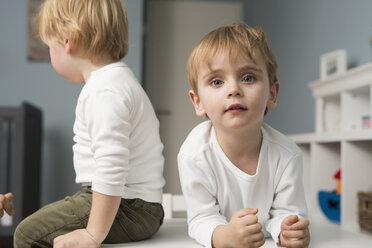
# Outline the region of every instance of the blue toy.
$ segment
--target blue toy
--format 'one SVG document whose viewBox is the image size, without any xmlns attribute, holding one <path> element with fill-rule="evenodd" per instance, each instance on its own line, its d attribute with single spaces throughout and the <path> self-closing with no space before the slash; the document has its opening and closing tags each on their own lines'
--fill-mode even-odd
<svg viewBox="0 0 372 248">
<path fill-rule="evenodd" d="M 319 191 L 318 194 L 318 201 L 321 208 L 326 217 L 330 220 L 339 224 L 340 223 L 340 219 L 341 197 L 341 169 L 339 169 L 334 175 L 334 179 L 338 180 L 337 181 L 337 186 L 336 190 L 331 192 L 325 191 Z"/>
<path fill-rule="evenodd" d="M 335 192 L 319 191 L 318 196 L 318 200 L 321 208 L 326 217 L 330 220 L 334 222 L 339 224 L 340 222 L 341 195 Z"/>
</svg>

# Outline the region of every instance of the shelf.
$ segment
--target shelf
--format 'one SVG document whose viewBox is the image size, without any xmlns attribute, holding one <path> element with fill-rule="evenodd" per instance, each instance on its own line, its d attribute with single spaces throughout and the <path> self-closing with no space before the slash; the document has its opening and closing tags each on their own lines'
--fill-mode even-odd
<svg viewBox="0 0 372 248">
<path fill-rule="evenodd" d="M 342 212 L 341 218 L 343 227 L 351 231 L 360 231 L 358 220 L 358 200 L 357 195 L 358 191 L 372 191 L 372 182 L 371 178 L 372 172 L 372 140 L 367 141 L 362 141 L 344 142 L 343 145 L 341 154 L 342 154 L 342 195 L 343 199 L 349 199 L 342 202 L 341 208 Z"/>
<path fill-rule="evenodd" d="M 321 120 L 323 120 L 321 124 L 322 125 L 321 130 L 324 132 L 337 132 L 341 130 L 341 96 L 338 94 L 334 95 L 331 95 L 323 98 L 323 104 L 321 112 L 322 113 Z"/>
<path fill-rule="evenodd" d="M 336 189 L 336 181 L 333 176 L 340 169 L 341 165 L 341 144 L 336 142 L 336 143 L 331 142 L 329 143 L 317 143 L 312 145 L 310 159 L 311 162 L 310 175 L 311 180 L 310 185 L 310 195 L 309 210 L 312 212 L 321 212 L 318 202 L 318 191 L 332 191 Z"/>
<path fill-rule="evenodd" d="M 369 117 L 369 119 L 371 115 L 370 92 L 370 86 L 362 87 L 344 92 L 341 94 L 342 102 L 341 100 L 342 106 L 342 118 L 341 125 L 343 130 L 363 130 L 363 117 Z"/>
<path fill-rule="evenodd" d="M 372 140 L 372 130 L 370 129 L 368 130 L 362 130 L 348 131 L 336 132 L 314 133 L 309 133 L 297 134 L 289 135 L 289 137 L 293 140 L 299 145 L 299 144 L 322 143 L 336 142 L 349 141 L 357 141 Z"/>
<path fill-rule="evenodd" d="M 372 91 L 372 63 L 352 69 L 342 74 L 331 76 L 325 80 L 316 81 L 308 84 L 309 87 L 312 91 L 316 106 L 315 105 L 316 113 L 315 119 L 316 121 L 315 130 L 320 133 L 329 132 L 334 132 L 352 130 L 361 130 L 366 128 L 366 119 L 370 123 L 372 112 L 372 103 L 371 99 Z"/>
<path fill-rule="evenodd" d="M 342 92 L 366 86 L 371 85 L 372 71 L 372 63 L 368 63 L 368 64 L 348 70 L 348 71 L 342 74 L 331 76 L 324 80 L 313 81 L 308 84 L 309 87 L 312 91 L 314 99 L 321 97 L 338 94 Z"/>
<path fill-rule="evenodd" d="M 304 189 L 306 201 L 307 203 L 311 202 L 311 186 L 310 188 L 311 182 L 311 177 L 307 176 L 311 174 L 311 167 L 310 160 L 311 152 L 311 148 L 310 144 L 299 144 L 300 149 L 302 150 L 303 156 L 303 177 Z"/>
<path fill-rule="evenodd" d="M 304 176 L 304 187 L 310 215 L 318 215 L 322 221 L 329 222 L 319 206 L 318 199 L 319 191 L 333 192 L 338 185 L 334 175 L 340 168 L 342 185 L 341 194 L 341 228 L 359 234 L 365 232 L 359 228 L 358 213 L 358 199 L 357 195 L 358 191 L 372 192 L 372 131 L 371 127 L 372 105 L 372 63 L 352 69 L 342 74 L 331 76 L 327 79 L 309 83 L 309 87 L 312 91 L 315 103 L 315 133 L 307 133 L 290 135 L 303 152 Z M 371 232 L 368 236 L 372 238 Z"/>
<path fill-rule="evenodd" d="M 308 144 L 312 142 L 314 142 L 313 141 L 315 134 L 313 133 L 304 133 L 300 134 L 293 134 L 288 136 L 298 145 L 304 144 Z"/>
</svg>

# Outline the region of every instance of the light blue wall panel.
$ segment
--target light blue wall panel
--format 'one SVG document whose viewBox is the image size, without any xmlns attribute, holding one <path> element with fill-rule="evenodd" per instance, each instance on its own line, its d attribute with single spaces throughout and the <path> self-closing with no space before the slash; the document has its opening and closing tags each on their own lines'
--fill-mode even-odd
<svg viewBox="0 0 372 248">
<path fill-rule="evenodd" d="M 278 106 L 275 110 L 269 112 L 266 119 L 267 122 L 285 133 L 312 132 L 314 128 L 314 104 L 310 89 L 309 90 L 306 83 L 319 79 L 320 71 L 320 55 L 338 49 L 346 49 L 348 54 L 348 62 L 349 66 L 361 65 L 370 62 L 372 56 L 370 41 L 372 33 L 372 1 L 366 0 L 357 0 L 353 1 L 343 0 L 316 0 L 306 1 L 284 0 L 250 0 L 245 2 L 245 19 L 248 24 L 262 26 L 267 34 L 279 64 L 278 76 L 281 83 Z"/>
</svg>

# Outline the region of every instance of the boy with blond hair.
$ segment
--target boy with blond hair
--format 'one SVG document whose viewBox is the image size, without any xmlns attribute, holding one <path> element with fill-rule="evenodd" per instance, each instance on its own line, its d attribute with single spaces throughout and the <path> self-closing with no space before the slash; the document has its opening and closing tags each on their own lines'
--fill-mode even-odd
<svg viewBox="0 0 372 248">
<path fill-rule="evenodd" d="M 187 71 L 192 90 L 188 93 L 198 116 L 207 116 L 209 120 L 201 123 L 192 130 L 181 147 L 178 156 L 178 163 L 182 188 L 186 201 L 190 236 L 205 247 L 260 247 L 270 235 L 277 244 L 284 247 L 307 247 L 311 239 L 308 228 L 309 222 L 304 216 L 307 212 L 302 183 L 302 157 L 300 149 L 288 138 L 262 121 L 267 110 L 275 107 L 280 86 L 276 75 L 277 63 L 262 29 L 249 27 L 245 25 L 236 24 L 219 28 L 206 35 L 193 50 L 188 60 Z"/>
<path fill-rule="evenodd" d="M 162 155 L 163 146 L 159 134 L 159 124 L 150 101 L 128 66 L 122 60 L 128 52 L 128 27 L 126 10 L 122 0 L 45 0 L 41 7 L 38 19 L 38 32 L 41 39 L 49 46 L 52 65 L 56 71 L 71 83 L 85 83 L 78 99 L 75 113 L 73 154 L 76 182 L 82 186 L 82 190 L 74 195 L 46 206 L 21 222 L 15 231 L 14 244 L 15 248 L 40 247 L 70 248 L 100 247 L 101 243 L 120 243 L 141 240 L 151 237 L 160 227 L 164 214 L 161 204 L 162 198 L 162 189 L 164 185 L 163 170 L 164 159 Z"/>
</svg>

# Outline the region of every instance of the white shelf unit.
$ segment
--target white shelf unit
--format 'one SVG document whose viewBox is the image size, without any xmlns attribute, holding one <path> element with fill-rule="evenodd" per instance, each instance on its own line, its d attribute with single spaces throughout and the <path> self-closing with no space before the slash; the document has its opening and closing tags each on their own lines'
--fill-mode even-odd
<svg viewBox="0 0 372 248">
<path fill-rule="evenodd" d="M 363 122 L 363 118 L 372 117 L 372 63 L 349 70 L 342 74 L 331 76 L 327 79 L 309 83 L 309 87 L 312 91 L 315 103 L 315 133 L 311 133 L 291 135 L 292 139 L 297 143 L 304 153 L 304 176 L 305 192 L 309 207 L 310 216 L 315 216 L 327 221 L 318 204 L 318 192 L 322 190 L 331 191 L 336 189 L 336 181 L 332 176 L 341 168 L 342 191 L 341 196 L 341 229 L 363 234 L 367 233 L 359 228 L 357 191 L 372 191 L 372 129 Z"/>
</svg>

